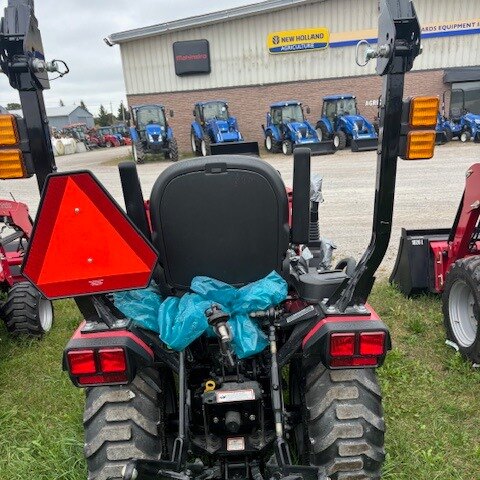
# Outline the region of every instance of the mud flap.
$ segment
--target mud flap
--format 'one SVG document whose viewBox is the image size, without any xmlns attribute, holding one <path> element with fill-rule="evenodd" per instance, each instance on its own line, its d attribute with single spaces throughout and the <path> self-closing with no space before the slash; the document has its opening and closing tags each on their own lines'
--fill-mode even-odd
<svg viewBox="0 0 480 480">
<path fill-rule="evenodd" d="M 352 138 L 351 143 L 351 152 L 373 151 L 377 149 L 378 145 L 378 138 L 356 139 Z"/>
<path fill-rule="evenodd" d="M 327 155 L 336 153 L 336 149 L 333 143 L 333 140 L 324 141 L 315 143 L 294 144 L 293 149 L 294 150 L 297 148 L 307 148 L 311 150 L 312 156 L 323 155 Z"/>
<path fill-rule="evenodd" d="M 395 284 L 404 295 L 408 296 L 424 292 L 436 292 L 434 285 L 434 273 L 433 260 L 430 246 L 430 242 L 435 241 L 447 241 L 450 233 L 450 229 L 412 230 L 402 229 L 398 252 L 396 262 L 392 273 L 389 279 L 390 283 Z"/>
<path fill-rule="evenodd" d="M 259 147 L 258 142 L 224 142 L 226 143 L 211 144 L 211 155 L 250 155 L 259 156 Z"/>
</svg>

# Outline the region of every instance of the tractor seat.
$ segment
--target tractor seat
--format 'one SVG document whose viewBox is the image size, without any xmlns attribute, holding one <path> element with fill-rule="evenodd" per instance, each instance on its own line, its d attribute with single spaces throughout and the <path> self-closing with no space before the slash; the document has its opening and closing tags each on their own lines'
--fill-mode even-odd
<svg viewBox="0 0 480 480">
<path fill-rule="evenodd" d="M 260 279 L 274 270 L 280 273 L 289 243 L 288 204 L 286 189 L 278 172 L 267 163 L 255 157 L 218 155 L 180 162 L 169 167 L 158 178 L 152 190 L 150 201 L 150 211 L 152 226 L 152 240 L 159 253 L 159 259 L 167 285 L 175 292 L 187 291 L 193 278 L 200 275 L 214 278 L 239 287 Z"/>
</svg>

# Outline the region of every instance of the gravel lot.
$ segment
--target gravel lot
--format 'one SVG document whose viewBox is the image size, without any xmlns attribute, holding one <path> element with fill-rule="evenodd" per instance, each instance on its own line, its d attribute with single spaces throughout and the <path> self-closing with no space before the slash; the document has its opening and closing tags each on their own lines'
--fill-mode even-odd
<svg viewBox="0 0 480 480">
<path fill-rule="evenodd" d="M 394 264 L 401 227 L 416 228 L 451 227 L 463 190 L 466 170 L 479 157 L 480 145 L 472 143 L 467 145 L 454 142 L 446 145 L 437 147 L 434 159 L 427 161 L 409 162 L 399 161 L 397 183 L 396 201 L 392 239 L 385 259 L 380 269 L 380 276 L 388 275 Z M 320 209 L 320 222 L 322 235 L 335 241 L 338 247 L 336 257 L 350 255 L 359 258 L 370 241 L 375 183 L 376 152 L 353 153 L 344 150 L 332 156 L 313 157 L 312 171 L 320 173 L 324 177 L 323 188 L 325 202 Z M 123 205 L 120 183 L 115 163 L 118 159 L 129 154 L 129 147 L 96 151 L 57 158 L 59 171 L 86 169 L 92 170 L 116 199 Z M 0 182 L 0 195 L 9 199 L 11 193 L 17 200 L 27 203 L 34 215 L 38 207 L 39 197 L 35 178 L 25 180 Z M 153 184 L 160 172 L 170 165 L 168 161 L 139 165 L 139 171 L 145 196 L 147 197 Z M 292 159 L 279 154 L 263 158 L 280 171 L 286 183 L 290 185 L 292 180 Z"/>
</svg>

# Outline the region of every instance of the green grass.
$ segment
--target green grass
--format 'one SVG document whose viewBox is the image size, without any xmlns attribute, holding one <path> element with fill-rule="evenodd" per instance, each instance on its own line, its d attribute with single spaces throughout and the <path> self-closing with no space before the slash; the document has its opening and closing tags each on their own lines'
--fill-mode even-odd
<svg viewBox="0 0 480 480">
<path fill-rule="evenodd" d="M 385 398 L 385 407 L 387 426 L 387 460 L 383 479 L 396 480 L 480 480 L 480 372 L 474 370 L 451 349 L 445 346 L 440 301 L 437 297 L 423 297 L 407 300 L 392 288 L 383 283 L 375 287 L 370 302 L 392 330 L 394 348 L 379 373 Z M 85 480 L 86 474 L 82 451 L 83 435 L 82 428 L 83 392 L 73 387 L 61 367 L 61 351 L 81 319 L 72 301 L 63 301 L 56 304 L 56 324 L 51 333 L 41 342 L 20 342 L 9 339 L 3 327 L 0 327 L 0 437 L 0 480 L 52 480 L 56 479 Z"/>
</svg>

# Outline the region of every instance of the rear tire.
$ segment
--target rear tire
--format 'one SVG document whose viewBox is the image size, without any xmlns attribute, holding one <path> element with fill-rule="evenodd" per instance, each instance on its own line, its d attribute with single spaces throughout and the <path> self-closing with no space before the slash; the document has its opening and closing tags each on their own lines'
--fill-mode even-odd
<svg viewBox="0 0 480 480">
<path fill-rule="evenodd" d="M 169 143 L 168 159 L 169 159 L 174 162 L 178 161 L 179 160 L 179 156 L 178 145 L 176 139 L 172 137 L 172 138 Z"/>
<path fill-rule="evenodd" d="M 265 143 L 265 147 L 268 152 L 274 154 L 279 152 L 280 150 L 278 143 L 274 137 L 273 136 L 271 132 L 266 133 Z"/>
<path fill-rule="evenodd" d="M 86 393 L 86 403 L 84 415 L 85 443 L 84 451 L 88 469 L 88 480 L 122 480 L 122 470 L 131 459 L 139 459 L 158 460 L 165 448 L 165 410 L 163 390 L 165 386 L 157 370 L 149 368 L 139 372 L 131 384 L 123 386 L 110 386 L 89 388 Z"/>
<path fill-rule="evenodd" d="M 329 370 L 320 364 L 303 370 L 304 377 L 300 396 L 303 409 L 302 425 L 297 426 L 295 434 L 301 461 L 325 468 L 328 476 L 331 480 L 377 480 L 381 478 L 382 466 L 385 458 L 384 445 L 385 424 L 384 423 L 381 394 L 374 369 Z M 291 374 L 300 379 L 302 375 L 298 368 Z"/>
<path fill-rule="evenodd" d="M 330 135 L 326 126 L 323 122 L 318 122 L 316 126 L 316 131 L 320 142 L 325 141 L 329 139 Z"/>
<path fill-rule="evenodd" d="M 192 127 L 191 134 L 191 143 L 192 153 L 197 156 L 200 154 L 199 146 L 198 145 L 197 138 L 195 132 Z"/>
<path fill-rule="evenodd" d="M 444 322 L 448 339 L 452 341 L 457 345 L 462 356 L 472 363 L 480 363 L 480 330 L 477 325 L 480 317 L 480 256 L 472 256 L 455 262 L 448 273 L 446 279 L 444 292 L 442 297 L 443 305 Z"/>
<path fill-rule="evenodd" d="M 34 286 L 27 282 L 16 283 L 8 292 L 6 301 L 2 308 L 2 313 L 8 332 L 14 336 L 22 336 L 34 338 L 40 338 L 46 333 L 51 330 L 54 317 L 52 301 L 46 299 Z"/>
<path fill-rule="evenodd" d="M 347 135 L 342 131 L 340 130 L 334 133 L 338 136 L 338 147 L 335 147 L 339 150 L 342 150 L 346 148 L 347 144 Z"/>
</svg>

